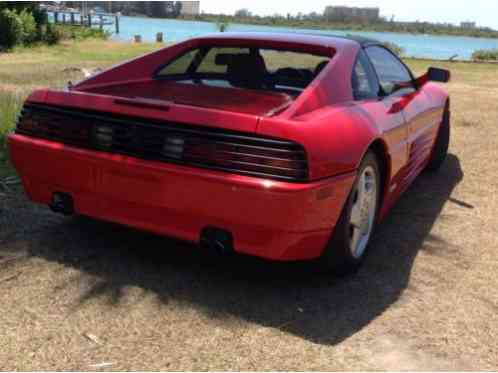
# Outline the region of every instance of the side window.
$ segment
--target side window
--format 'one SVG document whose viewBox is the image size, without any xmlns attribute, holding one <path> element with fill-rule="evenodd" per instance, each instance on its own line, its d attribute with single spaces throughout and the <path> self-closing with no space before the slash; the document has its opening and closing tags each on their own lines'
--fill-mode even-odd
<svg viewBox="0 0 498 373">
<path fill-rule="evenodd" d="M 367 47 L 366 52 L 378 76 L 379 82 L 384 94 L 389 95 L 393 93 L 399 89 L 399 83 L 410 83 L 412 80 L 412 76 L 409 71 L 401 61 L 385 48 L 377 46 Z M 413 91 L 413 86 L 407 88 L 403 88 L 403 91 L 407 90 Z"/>
<path fill-rule="evenodd" d="M 355 100 L 361 100 L 374 98 L 378 97 L 379 89 L 379 85 L 375 76 L 375 73 L 365 54 L 364 50 L 360 50 L 353 71 L 351 85 L 352 83 L 353 96 Z"/>
</svg>

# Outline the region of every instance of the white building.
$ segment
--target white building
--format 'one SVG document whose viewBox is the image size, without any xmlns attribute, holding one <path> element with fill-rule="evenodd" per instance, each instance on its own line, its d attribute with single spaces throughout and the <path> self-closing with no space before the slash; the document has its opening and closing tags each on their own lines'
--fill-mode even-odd
<svg viewBox="0 0 498 373">
<path fill-rule="evenodd" d="M 188 15 L 196 15 L 200 14 L 200 1 L 182 1 L 182 3 L 181 14 Z"/>
<path fill-rule="evenodd" d="M 461 28 L 466 28 L 471 29 L 476 28 L 476 22 L 466 21 L 465 22 L 461 22 L 460 25 Z"/>
</svg>

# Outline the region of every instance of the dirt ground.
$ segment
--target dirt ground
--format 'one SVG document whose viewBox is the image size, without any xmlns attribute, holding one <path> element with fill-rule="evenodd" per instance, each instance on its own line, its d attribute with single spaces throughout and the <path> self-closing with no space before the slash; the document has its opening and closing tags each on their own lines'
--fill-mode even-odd
<svg viewBox="0 0 498 373">
<path fill-rule="evenodd" d="M 46 207 L 30 204 L 20 190 L 0 191 L 0 370 L 403 370 L 498 370 L 498 216 L 498 167 L 498 67 L 480 66 L 461 68 L 454 64 L 454 81 L 448 86 L 452 96 L 453 122 L 450 154 L 440 173 L 422 175 L 401 199 L 375 234 L 367 261 L 357 275 L 343 279 L 314 275 L 300 264 L 275 264 L 244 257 L 238 257 L 217 261 L 201 256 L 196 248 L 185 243 L 82 217 L 65 217 L 53 214 Z"/>
</svg>

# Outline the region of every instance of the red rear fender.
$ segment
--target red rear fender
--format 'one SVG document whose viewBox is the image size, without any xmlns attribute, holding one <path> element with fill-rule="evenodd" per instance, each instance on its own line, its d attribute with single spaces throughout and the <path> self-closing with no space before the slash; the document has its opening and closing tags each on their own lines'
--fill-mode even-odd
<svg viewBox="0 0 498 373">
<path fill-rule="evenodd" d="M 311 112 L 294 120 L 284 120 L 276 118 L 262 118 L 258 127 L 258 132 L 265 135 L 288 139 L 299 143 L 305 147 L 308 156 L 310 175 L 311 179 L 319 179 L 355 170 L 364 153 L 375 139 L 380 138 L 380 133 L 378 129 L 357 105 L 342 105 L 340 106 L 331 106 Z"/>
</svg>

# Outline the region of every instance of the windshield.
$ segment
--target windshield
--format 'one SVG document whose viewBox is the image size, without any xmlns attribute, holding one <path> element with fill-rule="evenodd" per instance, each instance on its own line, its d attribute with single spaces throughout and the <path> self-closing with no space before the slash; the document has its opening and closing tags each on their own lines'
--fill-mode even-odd
<svg viewBox="0 0 498 373">
<path fill-rule="evenodd" d="M 167 79 L 189 83 L 251 89 L 267 90 L 298 94 L 313 80 L 329 61 L 329 57 L 305 53 L 282 50 L 247 47 L 203 47 L 190 50 L 169 62 L 156 73 L 156 78 Z"/>
</svg>

